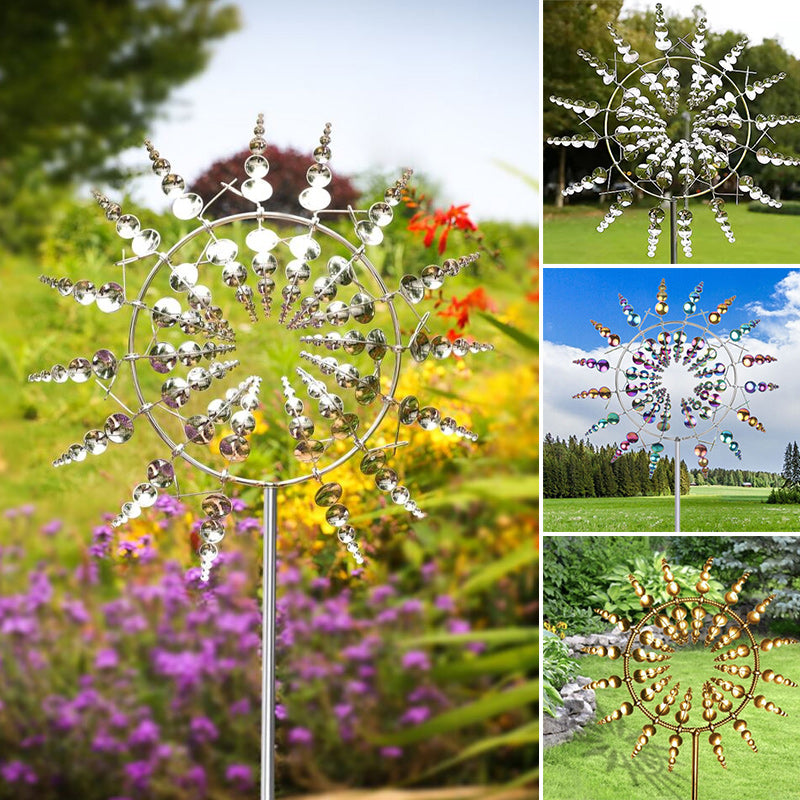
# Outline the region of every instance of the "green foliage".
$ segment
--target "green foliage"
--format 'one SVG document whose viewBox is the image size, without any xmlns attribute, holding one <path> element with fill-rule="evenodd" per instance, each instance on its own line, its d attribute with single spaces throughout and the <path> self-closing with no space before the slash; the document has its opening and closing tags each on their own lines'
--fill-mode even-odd
<svg viewBox="0 0 800 800">
<path fill-rule="evenodd" d="M 628 453 L 612 462 L 616 448 L 612 445 L 599 447 L 573 436 L 566 442 L 549 434 L 543 440 L 543 492 L 545 498 L 562 497 L 627 497 L 671 494 L 674 490 L 673 461 L 668 458 L 661 458 L 651 479 L 649 475 L 649 453 L 643 449 Z M 685 462 L 681 461 L 681 495 L 687 495 L 690 489 L 689 475 Z"/>
<path fill-rule="evenodd" d="M 800 504 L 800 486 L 793 485 L 786 487 L 777 487 L 772 489 L 766 501 L 769 504 Z"/>
<path fill-rule="evenodd" d="M 771 620 L 783 620 L 790 623 L 789 627 L 781 626 L 781 632 L 800 633 L 800 625 L 797 621 L 800 617 L 800 554 L 795 537 L 779 536 L 752 536 L 732 538 L 724 552 L 719 556 L 718 565 L 735 573 L 751 572 L 750 577 L 745 585 L 743 597 L 756 603 L 770 593 L 776 596 L 768 608 L 768 623 L 771 629 L 778 630 Z"/>
<path fill-rule="evenodd" d="M 784 200 L 779 208 L 765 205 L 759 202 L 751 202 L 747 204 L 747 210 L 751 212 L 775 215 L 793 216 L 800 215 L 800 201 L 794 201 Z"/>
<path fill-rule="evenodd" d="M 641 611 L 639 600 L 632 588 L 628 577 L 631 573 L 654 599 L 654 607 L 667 602 L 670 598 L 666 591 L 666 584 L 663 578 L 662 559 L 666 556 L 666 552 L 657 552 L 648 558 L 639 556 L 630 561 L 616 564 L 609 569 L 601 579 L 601 587 L 590 597 L 591 601 L 608 611 L 628 616 Z M 670 567 L 682 593 L 696 594 L 695 588 L 703 564 L 693 566 L 670 563 Z M 710 599 L 721 601 L 725 590 L 724 585 L 712 576 L 709 582 L 710 589 L 706 596 Z"/>
<path fill-rule="evenodd" d="M 604 630 L 608 628 L 608 624 L 592 613 L 594 606 L 589 598 L 604 581 L 609 564 L 630 562 L 637 558 L 649 558 L 651 554 L 651 542 L 645 537 L 604 536 L 570 537 L 544 536 L 542 545 L 543 601 L 542 610 L 543 618 L 551 623 L 562 621 L 567 623 L 567 634 L 573 634 Z"/>
<path fill-rule="evenodd" d="M 542 686 L 543 710 L 551 716 L 555 716 L 555 709 L 562 704 L 559 692 L 564 685 L 578 674 L 579 669 L 577 660 L 571 658 L 567 647 L 559 637 L 545 629 L 542 633 L 542 653 L 543 657 L 542 672 Z"/>
<path fill-rule="evenodd" d="M 82 179 L 108 181 L 122 178 L 125 172 L 109 160 L 127 147 L 140 146 L 157 113 L 174 88 L 200 73 L 211 55 L 209 43 L 235 30 L 240 23 L 237 8 L 211 0 L 151 0 L 145 3 L 129 0 L 101 4 L 47 0 L 35 5 L 16 2 L 4 4 L 0 29 L 3 80 L 0 86 L 0 128 L 14 135 L 5 135 L 0 165 L 0 236 L 8 247 L 33 247 L 52 209 L 54 187 L 70 186 Z"/>
</svg>

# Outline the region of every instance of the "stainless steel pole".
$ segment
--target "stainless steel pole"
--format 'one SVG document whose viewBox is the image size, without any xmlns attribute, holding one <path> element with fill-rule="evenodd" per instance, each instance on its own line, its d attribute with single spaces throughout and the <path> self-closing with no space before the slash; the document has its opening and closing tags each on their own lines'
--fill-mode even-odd
<svg viewBox="0 0 800 800">
<path fill-rule="evenodd" d="M 677 264 L 677 199 L 673 197 L 669 197 L 670 211 L 670 264 Z"/>
<path fill-rule="evenodd" d="M 262 609 L 262 713 L 261 800 L 274 800 L 275 794 L 275 673 L 276 605 L 277 543 L 277 486 L 266 486 L 264 490 Z"/>
<path fill-rule="evenodd" d="M 675 442 L 674 478 L 674 503 L 675 509 L 674 513 L 675 521 L 675 532 L 680 533 L 680 443 L 680 439 L 676 437 Z"/>
</svg>

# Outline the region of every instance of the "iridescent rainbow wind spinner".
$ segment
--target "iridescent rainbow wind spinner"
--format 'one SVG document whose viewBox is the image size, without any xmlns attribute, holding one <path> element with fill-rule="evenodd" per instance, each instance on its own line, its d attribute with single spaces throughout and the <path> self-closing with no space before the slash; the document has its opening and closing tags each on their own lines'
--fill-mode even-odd
<svg viewBox="0 0 800 800">
<path fill-rule="evenodd" d="M 629 635 L 624 650 L 614 646 L 583 648 L 589 654 L 622 660 L 622 675 L 615 675 L 588 683 L 590 689 L 626 688 L 631 698 L 597 723 L 606 724 L 638 711 L 648 718 L 631 754 L 634 759 L 663 726 L 669 731 L 668 771 L 673 770 L 686 735 L 692 738 L 692 800 L 697 800 L 699 739 L 705 733 L 721 767 L 727 767 L 719 729 L 729 723 L 755 753 L 757 748 L 742 712 L 751 701 L 755 708 L 786 717 L 784 710 L 758 692 L 760 681 L 796 688 L 796 683 L 771 669 L 762 669 L 761 655 L 783 645 L 796 644 L 797 640 L 786 638 L 767 638 L 757 641 L 750 627 L 759 623 L 774 596 L 769 596 L 743 616 L 735 608 L 749 573 L 743 574 L 724 596 L 724 603 L 708 599 L 710 572 L 713 559 L 709 558 L 703 567 L 696 585 L 696 596 L 679 596 L 681 591 L 666 560 L 661 561 L 669 601 L 656 605 L 654 599 L 632 574 L 629 579 L 645 614 L 636 624 L 614 613 L 596 609 L 596 613 Z M 721 677 L 710 676 L 698 687 L 674 685 L 664 694 L 672 678 L 670 661 L 676 649 L 697 645 L 706 626 L 703 648 L 718 654 L 714 659 L 714 669 L 725 674 Z"/>
<path fill-rule="evenodd" d="M 605 400 L 607 409 L 615 397 L 620 411 L 609 411 L 586 431 L 587 436 L 620 422 L 624 416 L 632 427 L 621 440 L 612 459 L 617 460 L 639 441 L 650 450 L 650 477 L 654 474 L 666 442 L 696 439 L 694 450 L 700 469 L 707 475 L 711 451 L 719 443 L 742 459 L 736 422 L 764 433 L 765 426 L 750 410 L 751 398 L 756 394 L 779 389 L 776 383 L 754 380 L 748 373 L 776 360 L 773 356 L 749 352 L 742 339 L 758 325 L 758 318 L 742 323 L 725 334 L 715 331 L 736 296 L 725 299 L 710 313 L 698 309 L 704 284 L 698 284 L 682 305 L 682 314 L 668 321 L 669 308 L 666 284 L 661 280 L 654 309 L 639 315 L 621 294 L 619 304 L 629 326 L 637 330 L 630 342 L 622 343 L 620 336 L 599 322 L 590 322 L 611 348 L 604 359 L 580 358 L 573 363 L 614 375 L 614 387 L 603 385 L 579 392 L 573 398 Z M 682 390 L 681 380 L 692 390 L 672 397 L 676 386 Z"/>
<path fill-rule="evenodd" d="M 604 109 L 596 102 L 550 96 L 551 102 L 576 112 L 584 132 L 572 136 L 548 138 L 547 144 L 592 149 L 604 142 L 613 164 L 611 170 L 601 166 L 563 190 L 565 197 L 594 188 L 613 195 L 612 185 L 620 179 L 660 202 L 649 211 L 648 256 L 654 257 L 666 214 L 660 201 L 669 199 L 673 248 L 678 234 L 686 257 L 692 257 L 692 215 L 688 200 L 709 194 L 708 207 L 729 243 L 735 241 L 723 198 L 729 196 L 737 202 L 741 193 L 776 209 L 782 205 L 756 185 L 752 177 L 741 172 L 746 157 L 752 153 L 760 164 L 799 166 L 800 161 L 776 151 L 771 130 L 800 121 L 800 116 L 753 114 L 748 104 L 787 77 L 784 72 L 755 80 L 749 67 L 737 70 L 735 66 L 749 41 L 744 37 L 715 65 L 705 61 L 707 20 L 699 19 L 692 41 L 670 35 L 660 2 L 656 4 L 655 46 L 664 56 L 642 64 L 639 53 L 608 23 L 608 30 L 616 48 L 612 66 L 582 49 L 576 52 L 613 91 Z M 634 200 L 632 191 L 619 191 L 596 230 L 604 232 Z M 742 87 L 734 80 L 743 74 Z M 681 210 L 676 209 L 678 200 L 683 201 Z"/>
</svg>

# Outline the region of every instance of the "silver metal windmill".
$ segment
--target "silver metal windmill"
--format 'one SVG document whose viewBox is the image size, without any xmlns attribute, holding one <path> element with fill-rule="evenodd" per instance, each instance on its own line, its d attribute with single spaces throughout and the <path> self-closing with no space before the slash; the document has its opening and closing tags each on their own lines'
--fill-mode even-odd
<svg viewBox="0 0 800 800">
<path fill-rule="evenodd" d="M 275 593 L 278 489 L 309 480 L 320 484 L 314 500 L 358 566 L 365 562 L 340 485 L 329 474 L 357 455 L 362 473 L 374 477 L 375 487 L 415 518 L 426 516 L 388 461 L 394 452 L 408 443 L 400 438 L 403 427 L 415 425 L 473 442 L 478 436 L 433 405 L 423 405 L 416 396 L 397 397 L 402 368 L 410 363 L 489 351 L 493 346 L 431 332 L 429 315 L 418 310 L 428 291 L 438 289 L 479 258 L 477 252 L 405 273 L 391 290 L 367 253 L 381 243 L 412 172 L 408 169 L 369 209 L 330 209 L 331 125 L 326 125 L 307 172 L 308 187 L 299 194 L 300 215 L 267 210 L 271 191 L 263 115 L 259 115 L 244 166 L 245 181 L 225 183 L 208 202 L 187 188 L 184 178 L 146 141 L 152 166 L 177 218 L 195 225 L 168 249 L 161 246 L 161 235 L 99 192 L 95 197 L 132 254 L 118 260 L 122 278 L 97 286 L 87 280 L 43 276 L 41 280 L 64 297 L 107 313 L 130 311 L 127 342 L 120 356 L 106 347 L 30 375 L 28 380 L 57 383 L 94 381 L 120 407 L 55 460 L 55 466 L 78 463 L 130 441 L 141 422 L 148 421 L 165 445 L 164 455 L 151 460 L 112 524 L 122 525 L 156 502 L 160 491 L 183 497 L 178 466 L 198 471 L 219 485 L 203 496 L 199 554 L 203 581 L 208 581 L 233 508 L 228 488 L 244 485 L 264 489 L 262 773 L 261 798 L 274 798 Z M 294 374 L 281 377 L 286 417 L 270 420 L 272 427 L 287 424 L 286 445 L 302 467 L 298 475 L 287 473 L 282 452 L 255 476 L 240 469 L 253 450 L 263 378 L 256 372 L 234 379 L 243 365 L 230 357 L 243 330 L 254 336 L 270 317 L 273 325 L 263 344 L 297 348 Z M 213 219 L 214 201 L 228 192 L 251 201 L 253 210 Z M 350 218 L 356 243 L 321 222 L 323 214 Z M 126 370 L 130 375 L 136 402 L 127 405 L 116 394 L 116 382 Z M 397 416 L 394 436 L 379 444 L 371 443 L 388 414 Z M 404 333 L 399 307 L 410 310 L 413 327 Z M 146 271 L 132 291 L 131 269 Z M 301 398 L 292 379 L 297 378 L 308 396 Z"/>
</svg>

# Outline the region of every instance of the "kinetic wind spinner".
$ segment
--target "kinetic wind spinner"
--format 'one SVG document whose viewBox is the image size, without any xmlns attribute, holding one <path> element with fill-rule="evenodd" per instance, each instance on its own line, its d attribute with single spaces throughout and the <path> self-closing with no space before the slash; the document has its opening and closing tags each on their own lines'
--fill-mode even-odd
<svg viewBox="0 0 800 800">
<path fill-rule="evenodd" d="M 750 627 L 760 621 L 774 596 L 768 596 L 743 617 L 734 609 L 749 573 L 744 573 L 724 596 L 724 603 L 706 598 L 713 559 L 709 558 L 701 570 L 695 596 L 679 596 L 681 591 L 666 560 L 662 560 L 663 577 L 669 601 L 655 606 L 654 599 L 633 575 L 628 576 L 645 614 L 636 624 L 616 614 L 596 609 L 596 613 L 629 635 L 624 650 L 614 646 L 583 648 L 586 653 L 622 660 L 623 676 L 615 675 L 588 683 L 590 689 L 620 688 L 624 683 L 631 698 L 597 724 L 605 724 L 633 714 L 636 709 L 648 718 L 631 754 L 635 758 L 662 726 L 670 731 L 668 770 L 673 771 L 685 735 L 692 736 L 692 800 L 697 800 L 699 743 L 701 735 L 707 734 L 714 753 L 722 767 L 727 767 L 719 729 L 729 723 L 755 753 L 757 748 L 742 714 L 749 701 L 757 708 L 786 717 L 785 712 L 758 692 L 759 681 L 797 688 L 796 683 L 770 669 L 762 669 L 760 654 L 798 641 L 790 638 L 766 638 L 757 642 Z M 704 646 L 713 654 L 739 640 L 739 644 L 715 656 L 713 668 L 732 678 L 711 676 L 699 687 L 685 686 L 672 722 L 669 718 L 681 691 L 680 683 L 675 683 L 666 695 L 662 694 L 672 679 L 669 662 L 676 649 L 697 644 L 707 624 Z"/>
<path fill-rule="evenodd" d="M 573 136 L 548 138 L 547 144 L 593 149 L 603 141 L 613 162 L 611 171 L 601 166 L 561 192 L 566 196 L 604 186 L 604 194 L 613 194 L 612 185 L 620 179 L 660 202 L 649 210 L 648 257 L 654 257 L 666 214 L 660 201 L 669 200 L 671 231 L 671 263 L 677 262 L 677 241 L 680 237 L 685 257 L 692 257 L 692 214 L 688 207 L 690 198 L 710 195 L 708 207 L 729 243 L 735 241 L 723 198 L 730 195 L 737 203 L 741 192 L 775 209 L 782 205 L 756 186 L 752 177 L 741 172 L 746 155 L 753 154 L 760 164 L 799 166 L 800 161 L 775 151 L 771 129 L 800 121 L 800 116 L 752 114 L 747 103 L 787 77 L 784 72 L 754 81 L 750 69 L 734 68 L 749 41 L 745 36 L 715 65 L 705 61 L 706 19 L 698 20 L 693 40 L 671 39 L 660 2 L 656 4 L 655 46 L 664 56 L 643 64 L 638 53 L 618 33 L 610 22 L 607 26 L 616 49 L 612 66 L 581 49 L 576 52 L 599 75 L 605 85 L 615 87 L 604 109 L 599 103 L 551 96 L 550 101 L 575 112 L 586 131 Z M 602 234 L 633 201 L 633 193 L 627 190 L 618 193 L 597 229 Z M 744 75 L 742 88 L 734 81 L 737 74 Z"/>
<path fill-rule="evenodd" d="M 366 250 L 381 243 L 412 171 L 408 170 L 368 210 L 330 209 L 330 124 L 326 125 L 307 172 L 308 185 L 298 197 L 308 216 L 266 211 L 262 204 L 271 197 L 263 115 L 259 115 L 244 168 L 247 177 L 238 189 L 230 182 L 208 201 L 187 190 L 184 178 L 146 141 L 152 166 L 178 220 L 196 220 L 196 226 L 168 249 L 160 249 L 161 235 L 97 192 L 96 199 L 134 254 L 119 261 L 123 277 L 97 287 L 88 280 L 42 277 L 42 281 L 78 303 L 110 314 L 126 308 L 131 312 L 127 346 L 122 356 L 106 348 L 29 376 L 29 380 L 59 383 L 95 381 L 120 407 L 54 462 L 56 466 L 86 459 L 130 440 L 139 421 L 148 420 L 169 450 L 151 462 L 113 523 L 120 526 L 156 502 L 159 491 L 172 489 L 182 497 L 175 465 L 183 462 L 214 478 L 221 486 L 201 500 L 206 518 L 199 529 L 202 580 L 207 581 L 233 507 L 225 487 L 234 484 L 264 488 L 264 677 L 262 797 L 273 796 L 274 738 L 275 539 L 277 534 L 276 491 L 280 487 L 312 479 L 320 484 L 314 500 L 358 565 L 364 562 L 338 482 L 323 480 L 325 475 L 358 454 L 362 473 L 373 476 L 377 489 L 417 518 L 425 516 L 388 461 L 394 450 L 408 444 L 400 439 L 401 427 L 415 425 L 474 442 L 478 436 L 432 405 L 423 406 L 416 396 L 395 397 L 405 353 L 417 362 L 491 350 L 493 346 L 429 332 L 429 314 L 416 311 L 428 291 L 437 289 L 479 258 L 478 252 L 402 275 L 397 289 L 389 290 Z M 252 476 L 231 471 L 250 456 L 262 377 L 251 373 L 238 382 L 228 379 L 240 361 L 223 359 L 236 349 L 239 336 L 258 334 L 270 316 L 275 321 L 262 340 L 262 362 L 302 360 L 308 367 L 293 367 L 309 398 L 300 399 L 287 374 L 281 379 L 292 452 L 307 472 L 290 477 L 282 467 L 284 452 L 270 453 L 266 474 Z M 205 214 L 226 191 L 251 200 L 254 210 L 215 219 Z M 138 406 L 131 410 L 112 390 L 124 364 L 129 367 Z M 322 214 L 345 216 L 352 222 L 358 245 L 319 222 Z M 390 410 L 398 416 L 393 442 L 372 446 L 368 442 Z M 150 269 L 132 294 L 126 276 L 130 267 L 142 263 Z M 410 330 L 403 331 L 397 307 L 402 302 L 415 319 Z M 369 422 L 361 422 L 361 408 L 370 412 Z M 202 397 L 216 385 L 211 402 Z"/>
<path fill-rule="evenodd" d="M 718 442 L 742 459 L 736 428 L 737 421 L 764 433 L 766 428 L 750 410 L 751 395 L 779 389 L 777 384 L 748 378 L 740 383 L 740 373 L 777 361 L 773 356 L 749 352 L 741 340 L 759 324 L 758 319 L 743 323 L 725 335 L 714 331 L 735 299 L 731 297 L 721 302 L 712 313 L 698 310 L 703 284 L 698 284 L 682 306 L 683 318 L 666 319 L 669 309 L 666 285 L 662 279 L 653 310 L 639 314 L 620 293 L 619 303 L 629 325 L 638 331 L 630 341 L 622 343 L 620 336 L 598 322 L 590 321 L 611 348 L 604 359 L 585 358 L 574 360 L 576 364 L 605 373 L 614 371 L 614 388 L 604 385 L 573 394 L 573 399 L 602 399 L 609 408 L 614 397 L 621 412 L 609 411 L 585 432 L 588 436 L 610 425 L 617 425 L 624 416 L 633 426 L 618 445 L 612 461 L 624 455 L 633 445 L 642 442 L 650 451 L 650 477 L 654 473 L 665 447 L 665 441 L 675 441 L 675 467 L 680 463 L 680 441 L 696 439 L 694 452 L 701 470 L 707 475 L 710 454 Z M 679 525 L 679 472 L 676 468 L 676 529 Z M 721 428 L 727 419 L 729 427 Z"/>
</svg>

